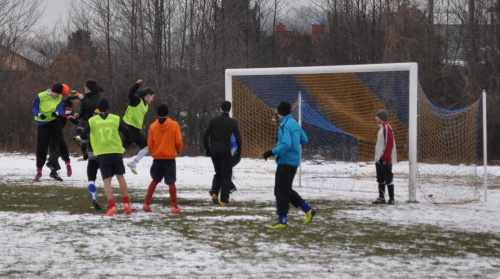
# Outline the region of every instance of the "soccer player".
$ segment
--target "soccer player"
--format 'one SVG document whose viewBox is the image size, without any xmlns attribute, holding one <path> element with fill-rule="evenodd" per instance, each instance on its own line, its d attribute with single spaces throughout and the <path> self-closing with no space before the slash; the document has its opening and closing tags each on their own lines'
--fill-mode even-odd
<svg viewBox="0 0 500 279">
<path fill-rule="evenodd" d="M 148 110 L 148 105 L 153 101 L 155 93 L 152 89 L 148 87 L 141 91 L 138 90 L 143 81 L 139 79 L 130 90 L 128 95 L 129 101 L 129 106 L 128 106 L 123 119 L 128 129 L 129 134 L 128 139 L 124 139 L 124 148 L 127 149 L 135 142 L 140 149 L 140 150 L 136 156 L 127 165 L 135 175 L 137 174 L 136 165 L 148 152 L 147 141 L 140 132 L 142 128 L 144 128 L 143 120 Z"/>
<path fill-rule="evenodd" d="M 58 83 L 54 83 L 52 88 L 38 94 L 38 95 L 33 104 L 32 109 L 37 125 L 37 140 L 36 161 L 37 173 L 33 181 L 39 181 L 42 175 L 42 169 L 45 163 L 48 149 L 50 142 L 52 141 L 59 147 L 62 159 L 64 160 L 67 170 L 67 176 L 70 177 L 72 173 L 67 143 L 64 138 L 60 124 L 55 120 L 58 116 L 63 114 L 63 106 L 62 95 L 67 95 L 69 92 L 69 88 L 66 84 Z"/>
<path fill-rule="evenodd" d="M 97 102 L 101 97 L 101 92 L 103 92 L 103 88 L 99 86 L 95 80 L 89 79 L 84 83 L 85 91 L 85 97 L 82 99 L 80 107 L 80 113 L 73 118 L 80 120 L 77 130 L 77 136 L 73 139 L 78 145 L 82 144 L 82 155 L 85 151 L 86 143 L 81 141 L 81 132 L 87 124 L 88 120 L 92 117 L 94 112 L 97 107 Z"/>
<path fill-rule="evenodd" d="M 150 125 L 148 137 L 148 148 L 151 155 L 154 159 L 150 171 L 152 179 L 145 198 L 143 208 L 144 212 L 153 212 L 150 208 L 150 201 L 153 195 L 157 185 L 163 179 L 165 184 L 169 185 L 169 191 L 171 203 L 171 213 L 182 213 L 177 204 L 176 179 L 176 163 L 175 159 L 178 153 L 180 153 L 183 147 L 181 131 L 177 122 L 168 117 L 168 106 L 165 104 L 160 104 L 157 109 L 158 119 Z"/>
<path fill-rule="evenodd" d="M 232 167 L 231 140 L 231 136 L 234 132 L 237 147 L 235 152 L 240 155 L 242 149 L 241 142 L 241 135 L 237 121 L 229 117 L 229 112 L 231 108 L 231 103 L 227 101 L 223 101 L 220 107 L 221 115 L 213 118 L 206 129 L 203 138 L 204 147 L 206 151 L 206 155 L 211 157 L 215 171 L 210 194 L 214 203 L 220 206 L 226 206 L 229 202 L 229 197 L 231 189 Z M 220 190 L 220 202 L 218 199 L 218 194 Z"/>
<path fill-rule="evenodd" d="M 386 184 L 389 194 L 389 199 L 386 203 L 392 205 L 395 203 L 394 196 L 394 190 L 392 166 L 393 164 L 397 163 L 397 156 L 395 139 L 392 128 L 388 123 L 389 113 L 385 110 L 381 110 L 376 113 L 375 119 L 380 128 L 378 132 L 375 150 L 375 161 L 377 181 L 378 182 L 379 196 L 376 200 L 371 203 L 376 204 L 386 204 L 385 196 L 385 186 Z"/>
<path fill-rule="evenodd" d="M 83 158 L 88 161 L 87 165 L 87 169 L 88 189 L 93 206 L 95 210 L 101 210 L 102 208 L 97 201 L 97 197 L 96 188 L 95 182 L 97 178 L 97 173 L 99 169 L 99 164 L 97 158 L 94 154 L 91 144 L 86 144 L 87 148 L 82 148 Z M 97 108 L 94 112 L 94 116 L 100 114 L 100 112 Z M 86 140 L 89 136 L 87 133 Z"/>
<path fill-rule="evenodd" d="M 75 114 L 73 110 L 73 105 L 80 103 L 79 92 L 75 90 L 71 90 L 67 97 L 63 102 L 63 113 L 56 118 L 56 122 L 58 120 L 62 130 L 64 127 L 68 119 L 74 124 L 78 126 L 78 120 L 73 119 Z M 48 161 L 45 165 L 51 169 L 50 177 L 58 181 L 63 181 L 63 179 L 58 175 L 57 171 L 61 169 L 58 160 L 61 155 L 60 149 L 58 145 L 52 140 L 51 141 L 49 147 L 50 152 Z"/>
<path fill-rule="evenodd" d="M 105 216 L 112 216 L 117 213 L 117 209 L 113 195 L 111 184 L 112 177 L 115 175 L 119 183 L 123 204 L 123 209 L 125 214 L 132 214 L 126 181 L 124 177 L 125 169 L 122 154 L 124 153 L 122 143 L 119 132 L 125 133 L 127 129 L 121 121 L 119 116 L 108 113 L 109 107 L 109 102 L 104 96 L 98 100 L 97 107 L 101 114 L 89 119 L 88 124 L 83 130 L 81 135 L 83 140 L 87 140 L 87 135 L 90 135 L 90 140 L 94 154 L 97 158 L 104 185 L 104 189 L 108 204 L 108 210 Z"/>
<path fill-rule="evenodd" d="M 94 116 L 97 109 L 97 105 L 98 101 L 101 97 L 101 92 L 103 92 L 103 88 L 99 86 L 95 80 L 89 79 L 84 83 L 85 91 L 85 96 L 81 102 L 80 111 L 79 115 L 74 117 L 80 120 L 77 130 L 77 136 L 73 139 L 79 144 L 81 144 L 81 150 L 84 160 L 88 159 L 87 166 L 88 190 L 92 201 L 93 207 L 97 210 L 101 210 L 101 206 L 97 203 L 95 182 L 99 165 L 99 164 L 96 158 L 91 145 L 88 141 L 89 136 L 88 131 L 85 137 L 82 136 L 83 130 L 88 124 L 89 119 Z M 87 140 L 82 140 L 84 138 Z"/>
<path fill-rule="evenodd" d="M 274 192 L 276 199 L 278 222 L 273 225 L 267 225 L 268 228 L 277 229 L 282 229 L 287 227 L 287 216 L 289 209 L 289 204 L 292 204 L 296 208 L 300 207 L 306 215 L 304 224 L 308 224 L 316 214 L 316 210 L 311 207 L 297 192 L 292 189 L 293 180 L 301 160 L 301 152 L 300 145 L 307 144 L 308 139 L 305 133 L 299 124 L 292 118 L 291 111 L 291 104 L 286 102 L 281 102 L 277 109 L 279 117 L 281 122 L 278 129 L 278 138 L 276 147 L 271 150 L 266 151 L 263 156 L 266 161 L 270 156 L 275 156 L 277 165 L 275 176 L 275 183 Z"/>
</svg>

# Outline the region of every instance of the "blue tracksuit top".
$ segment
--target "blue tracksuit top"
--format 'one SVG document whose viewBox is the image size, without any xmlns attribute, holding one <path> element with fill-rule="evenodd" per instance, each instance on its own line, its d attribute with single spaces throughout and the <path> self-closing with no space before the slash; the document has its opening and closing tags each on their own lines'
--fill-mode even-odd
<svg viewBox="0 0 500 279">
<path fill-rule="evenodd" d="M 294 166 L 299 166 L 301 159 L 301 153 L 300 144 L 307 144 L 308 140 L 307 136 L 301 127 L 298 122 L 293 119 L 291 113 L 281 118 L 281 122 L 278 129 L 278 139 L 277 146 L 271 150 L 275 156 L 277 164 L 282 164 Z"/>
</svg>

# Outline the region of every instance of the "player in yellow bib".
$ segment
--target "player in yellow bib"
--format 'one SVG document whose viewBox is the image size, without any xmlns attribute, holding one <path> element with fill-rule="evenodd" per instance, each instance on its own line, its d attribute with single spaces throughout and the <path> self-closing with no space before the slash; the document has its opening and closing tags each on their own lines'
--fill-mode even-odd
<svg viewBox="0 0 500 279">
<path fill-rule="evenodd" d="M 130 202 L 128 194 L 127 184 L 124 177 L 125 169 L 122 154 L 124 153 L 122 143 L 119 132 L 126 133 L 127 129 L 124 124 L 120 121 L 120 117 L 116 115 L 108 113 L 109 107 L 109 102 L 104 96 L 97 101 L 97 107 L 101 113 L 89 119 L 87 125 L 82 132 L 81 136 L 83 140 L 87 140 L 89 135 L 93 152 L 97 159 L 104 185 L 104 189 L 108 204 L 108 210 L 105 216 L 111 216 L 117 213 L 117 209 L 113 195 L 111 184 L 112 178 L 115 174 L 119 184 L 123 202 L 123 209 L 125 214 L 130 214 L 132 211 L 130 206 Z"/>
<path fill-rule="evenodd" d="M 143 89 L 145 90 L 137 91 L 142 83 L 142 79 L 139 79 L 130 90 L 128 95 L 129 101 L 129 106 L 128 106 L 123 119 L 128 129 L 128 139 L 124 139 L 124 150 L 128 149 L 134 142 L 141 149 L 135 157 L 127 165 L 135 175 L 137 174 L 136 165 L 148 152 L 147 139 L 140 133 L 141 129 L 145 127 L 143 123 L 146 114 L 148 110 L 148 105 L 153 101 L 155 93 L 150 87 Z"/>
<path fill-rule="evenodd" d="M 60 148 L 61 157 L 65 162 L 67 170 L 67 175 L 69 178 L 72 174 L 68 149 L 66 141 L 65 141 L 59 121 L 55 121 L 58 116 L 63 114 L 63 108 L 62 95 L 67 95 L 69 91 L 69 87 L 65 84 L 59 83 L 54 83 L 52 88 L 38 94 L 32 107 L 32 112 L 37 124 L 37 140 L 36 161 L 37 173 L 33 181 L 39 181 L 42 175 L 42 169 L 45 163 L 48 149 L 50 142 L 52 141 Z"/>
</svg>

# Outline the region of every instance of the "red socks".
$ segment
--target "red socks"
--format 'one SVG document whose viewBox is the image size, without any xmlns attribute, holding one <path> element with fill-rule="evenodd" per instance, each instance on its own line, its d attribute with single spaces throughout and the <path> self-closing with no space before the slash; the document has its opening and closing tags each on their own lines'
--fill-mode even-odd
<svg viewBox="0 0 500 279">
<path fill-rule="evenodd" d="M 152 180 L 148 188 L 148 190 L 145 199 L 144 204 L 150 205 L 150 200 L 152 197 L 159 182 L 154 180 Z"/>
<path fill-rule="evenodd" d="M 170 184 L 169 185 L 169 191 L 171 202 L 171 207 L 173 208 L 177 208 L 177 200 L 176 189 L 175 182 Z"/>
<path fill-rule="evenodd" d="M 115 204 L 115 200 L 113 199 L 111 199 L 106 202 L 108 202 L 108 206 L 110 209 L 116 206 Z"/>
<path fill-rule="evenodd" d="M 126 197 L 122 197 L 122 200 L 124 204 L 126 204 L 130 203 L 129 197 L 128 196 Z"/>
<path fill-rule="evenodd" d="M 70 161 L 65 161 L 65 162 L 67 169 L 67 176 L 70 177 L 71 177 L 72 173 L 71 164 L 70 166 Z"/>
</svg>

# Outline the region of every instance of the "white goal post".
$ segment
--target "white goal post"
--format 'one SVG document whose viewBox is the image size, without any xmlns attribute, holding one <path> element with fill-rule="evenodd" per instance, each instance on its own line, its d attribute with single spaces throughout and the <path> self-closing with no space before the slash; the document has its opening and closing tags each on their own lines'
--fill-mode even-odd
<svg viewBox="0 0 500 279">
<path fill-rule="evenodd" d="M 350 73 L 375 72 L 387 72 L 404 71 L 409 73 L 409 125 L 408 129 L 409 133 L 408 137 L 409 141 L 409 152 L 408 156 L 409 162 L 409 202 L 416 202 L 417 170 L 417 122 L 418 74 L 418 63 L 410 63 L 373 64 L 361 65 L 329 66 L 301 67 L 273 68 L 230 69 L 225 70 L 225 99 L 232 102 L 233 100 L 233 76 L 240 76 L 273 75 L 290 75 L 313 74 Z"/>
</svg>

